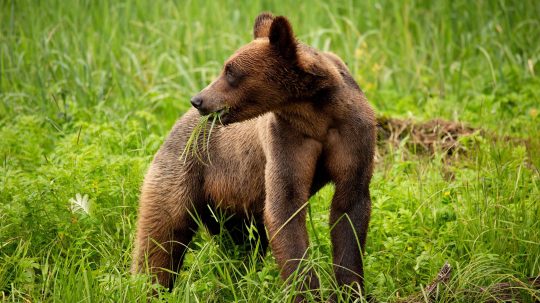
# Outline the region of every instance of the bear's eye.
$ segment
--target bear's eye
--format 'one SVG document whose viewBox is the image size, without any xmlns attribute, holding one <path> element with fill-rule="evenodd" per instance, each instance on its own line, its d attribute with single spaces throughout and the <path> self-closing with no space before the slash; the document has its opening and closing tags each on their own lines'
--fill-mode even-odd
<svg viewBox="0 0 540 303">
<path fill-rule="evenodd" d="M 239 80 L 240 78 L 230 65 L 227 65 L 225 68 L 225 76 L 228 83 L 230 85 L 234 87 L 238 86 Z"/>
</svg>

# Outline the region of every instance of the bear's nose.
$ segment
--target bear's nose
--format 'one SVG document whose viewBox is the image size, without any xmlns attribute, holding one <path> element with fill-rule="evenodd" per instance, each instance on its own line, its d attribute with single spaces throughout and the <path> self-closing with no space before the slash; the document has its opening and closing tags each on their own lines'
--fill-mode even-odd
<svg viewBox="0 0 540 303">
<path fill-rule="evenodd" d="M 199 96 L 196 96 L 192 97 L 190 101 L 191 103 L 196 109 L 200 109 L 201 106 L 203 102 L 202 98 Z"/>
</svg>

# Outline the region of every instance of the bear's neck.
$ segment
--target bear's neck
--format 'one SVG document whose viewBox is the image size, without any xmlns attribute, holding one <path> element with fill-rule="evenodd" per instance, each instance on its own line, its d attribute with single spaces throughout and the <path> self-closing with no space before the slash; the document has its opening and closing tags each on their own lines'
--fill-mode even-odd
<svg viewBox="0 0 540 303">
<path fill-rule="evenodd" d="M 279 122 L 288 124 L 290 129 L 317 140 L 324 140 L 327 132 L 334 122 L 333 100 L 335 100 L 335 96 L 332 96 L 331 92 L 325 92 L 311 97 L 301 98 L 297 98 L 288 101 L 286 106 L 281 107 L 273 112 Z"/>
</svg>

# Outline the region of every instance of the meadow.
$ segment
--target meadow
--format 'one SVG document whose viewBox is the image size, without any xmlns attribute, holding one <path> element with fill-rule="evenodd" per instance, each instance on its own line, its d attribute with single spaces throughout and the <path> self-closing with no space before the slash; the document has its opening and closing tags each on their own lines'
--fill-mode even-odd
<svg viewBox="0 0 540 303">
<path fill-rule="evenodd" d="M 540 299 L 540 291 L 523 283 L 527 277 L 540 276 L 540 2 L 533 0 L 511 1 L 423 1 L 334 1 L 310 0 L 297 3 L 282 1 L 204 1 L 6 0 L 0 2 L 0 296 L 1 302 L 143 302 L 155 291 L 154 301 L 189 302 L 291 302 L 293 290 L 281 281 L 271 253 L 260 264 L 228 244 L 224 236 L 212 237 L 202 229 L 192 244 L 174 290 L 170 293 L 151 284 L 148 276 L 131 276 L 129 272 L 140 185 L 148 165 L 176 119 L 190 107 L 189 99 L 217 76 L 225 59 L 252 37 L 253 20 L 261 10 L 288 16 L 300 41 L 320 49 L 332 51 L 342 57 L 379 115 L 424 121 L 436 118 L 462 122 L 482 130 L 459 138 L 460 149 L 450 155 L 442 148 L 429 153 L 414 149 L 405 138 L 397 145 L 380 141 L 375 174 L 371 187 L 373 209 L 365 257 L 366 291 L 382 302 L 395 302 L 419 291 L 434 278 L 446 260 L 453 268 L 451 280 L 436 294 L 435 302 L 473 302 L 498 301 L 496 283 L 509 282 L 516 287 L 516 301 L 533 302 Z M 327 186 L 311 199 L 307 226 L 311 237 L 309 264 L 319 273 L 325 297 L 335 288 L 331 272 L 328 209 L 334 188 Z"/>
</svg>

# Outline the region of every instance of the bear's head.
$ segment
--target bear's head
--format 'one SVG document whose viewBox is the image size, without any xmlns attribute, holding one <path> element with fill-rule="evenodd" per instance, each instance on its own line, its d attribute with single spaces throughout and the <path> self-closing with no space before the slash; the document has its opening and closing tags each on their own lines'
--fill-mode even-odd
<svg viewBox="0 0 540 303">
<path fill-rule="evenodd" d="M 219 77 L 191 99 L 191 103 L 203 115 L 219 112 L 223 124 L 233 123 L 256 117 L 270 111 L 278 110 L 291 102 L 308 99 L 333 82 L 334 72 L 328 69 L 321 55 L 315 50 L 297 42 L 290 24 L 286 18 L 281 16 L 275 17 L 268 13 L 262 13 L 256 18 L 253 32 L 254 40 L 236 51 L 225 63 Z"/>
</svg>

